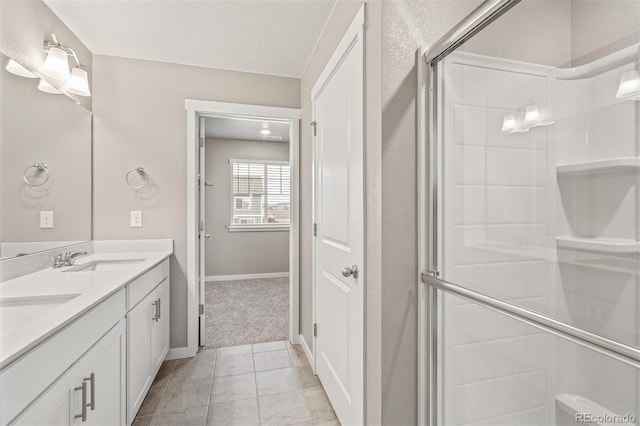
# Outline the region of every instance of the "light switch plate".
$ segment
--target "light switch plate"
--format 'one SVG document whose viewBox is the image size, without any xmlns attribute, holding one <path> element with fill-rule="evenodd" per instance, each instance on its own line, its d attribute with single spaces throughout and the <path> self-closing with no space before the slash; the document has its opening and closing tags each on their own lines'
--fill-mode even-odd
<svg viewBox="0 0 640 426">
<path fill-rule="evenodd" d="M 54 218 L 53 211 L 40 211 L 40 228 L 42 229 L 46 229 L 53 228 L 54 226 Z"/>
<path fill-rule="evenodd" d="M 133 227 L 142 227 L 142 211 L 131 211 L 130 222 L 130 226 Z"/>
</svg>

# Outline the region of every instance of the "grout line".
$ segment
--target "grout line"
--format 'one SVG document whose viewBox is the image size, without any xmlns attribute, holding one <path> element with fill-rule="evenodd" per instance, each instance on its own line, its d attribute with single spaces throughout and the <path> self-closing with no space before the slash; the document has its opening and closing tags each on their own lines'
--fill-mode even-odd
<svg viewBox="0 0 640 426">
<path fill-rule="evenodd" d="M 162 394 L 160 398 L 160 401 L 154 410 L 153 414 L 152 415 L 152 419 L 151 424 L 153 424 L 156 416 L 157 413 L 158 415 L 158 411 L 162 404 L 163 400 L 172 378 L 175 371 L 176 364 L 176 360 L 172 360 L 172 363 L 173 367 L 171 371 L 167 377 L 167 383 L 162 391 Z M 153 387 L 153 382 L 152 385 Z"/>
<path fill-rule="evenodd" d="M 253 371 L 254 382 L 256 393 L 256 397 L 255 395 L 256 403 L 258 420 L 258 424 L 262 426 L 262 422 L 260 410 L 259 397 L 257 382 L 257 374 L 255 366 L 255 360 L 253 350 L 253 346 L 252 344 L 252 349 Z"/>
<path fill-rule="evenodd" d="M 208 398 L 207 408 L 203 426 L 206 426 L 209 417 L 209 413 L 211 405 L 211 394 L 213 390 L 213 381 L 215 380 L 215 376 L 214 378 L 216 364 L 218 360 L 218 354 L 216 349 L 215 352 L 215 356 L 214 360 L 211 375 L 212 373 L 211 380 Z"/>
</svg>

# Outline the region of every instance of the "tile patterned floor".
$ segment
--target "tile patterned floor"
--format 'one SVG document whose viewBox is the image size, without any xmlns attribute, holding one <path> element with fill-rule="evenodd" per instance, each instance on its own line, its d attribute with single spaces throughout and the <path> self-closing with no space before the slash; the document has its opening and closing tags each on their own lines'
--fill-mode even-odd
<svg viewBox="0 0 640 426">
<path fill-rule="evenodd" d="M 291 346 L 286 340 L 266 343 L 202 350 L 194 358 L 181 360 L 167 361 L 163 364 L 133 424 L 135 426 L 160 425 L 236 425 L 240 426 L 261 425 L 310 425 L 325 426 L 340 425 L 319 381 L 314 375 L 300 346 Z"/>
</svg>

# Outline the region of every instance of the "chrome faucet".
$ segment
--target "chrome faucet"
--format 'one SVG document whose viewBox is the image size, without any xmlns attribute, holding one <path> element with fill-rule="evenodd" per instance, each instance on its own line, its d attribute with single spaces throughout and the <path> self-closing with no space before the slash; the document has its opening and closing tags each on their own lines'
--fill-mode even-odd
<svg viewBox="0 0 640 426">
<path fill-rule="evenodd" d="M 83 256 L 88 254 L 87 251 L 78 251 L 76 252 L 65 252 L 64 261 L 64 266 L 69 266 L 73 265 L 75 261 L 78 257 Z"/>
<path fill-rule="evenodd" d="M 65 254 L 61 253 L 57 253 L 59 254 L 54 255 L 49 258 L 53 260 L 53 268 L 57 269 L 62 267 L 65 266 Z"/>
<path fill-rule="evenodd" d="M 72 252 L 68 251 L 63 253 L 59 253 L 51 257 L 53 261 L 53 268 L 60 268 L 66 266 L 72 266 L 77 258 L 84 255 L 88 255 L 87 251 L 82 251 Z"/>
</svg>

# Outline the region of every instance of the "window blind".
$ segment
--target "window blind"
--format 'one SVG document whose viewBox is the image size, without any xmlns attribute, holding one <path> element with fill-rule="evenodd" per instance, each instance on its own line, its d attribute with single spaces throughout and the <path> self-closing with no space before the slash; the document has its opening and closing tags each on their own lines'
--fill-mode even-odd
<svg viewBox="0 0 640 426">
<path fill-rule="evenodd" d="M 277 225 L 288 225 L 290 221 L 290 166 L 277 163 L 263 162 L 258 163 L 244 162 L 231 162 L 232 174 L 231 226 L 236 226 Z"/>
</svg>

